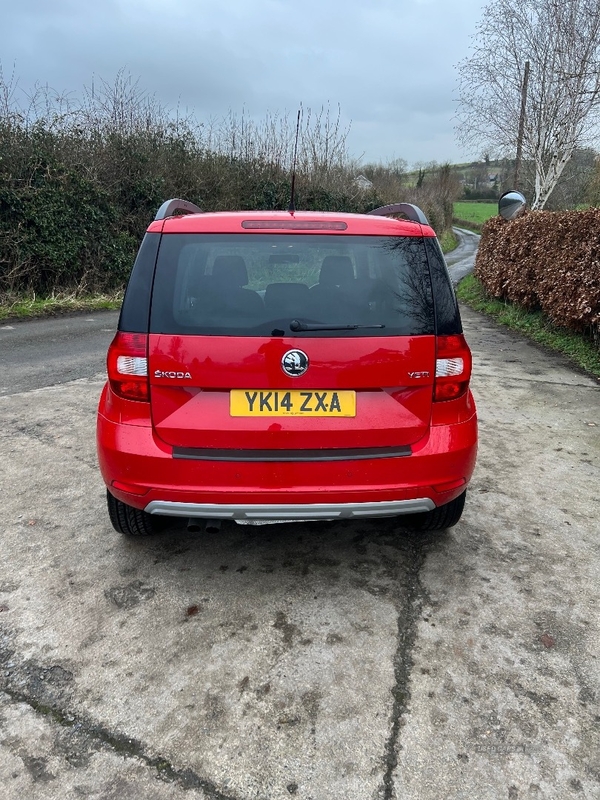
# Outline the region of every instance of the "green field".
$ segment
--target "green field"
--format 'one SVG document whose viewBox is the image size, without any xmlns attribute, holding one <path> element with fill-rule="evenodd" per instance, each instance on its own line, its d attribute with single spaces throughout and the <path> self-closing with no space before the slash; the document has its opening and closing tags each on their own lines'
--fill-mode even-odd
<svg viewBox="0 0 600 800">
<path fill-rule="evenodd" d="M 480 226 L 491 217 L 498 215 L 498 207 L 496 202 L 455 202 L 453 211 L 455 219 L 462 220 L 473 223 Z"/>
</svg>

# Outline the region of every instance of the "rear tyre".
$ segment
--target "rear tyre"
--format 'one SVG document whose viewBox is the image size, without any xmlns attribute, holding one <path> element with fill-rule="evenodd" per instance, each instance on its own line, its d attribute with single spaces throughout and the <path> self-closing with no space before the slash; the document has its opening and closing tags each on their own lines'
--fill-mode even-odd
<svg viewBox="0 0 600 800">
<path fill-rule="evenodd" d="M 457 524 L 462 515 L 465 504 L 466 496 L 466 489 L 463 493 L 453 500 L 428 512 L 412 515 L 408 521 L 408 525 L 412 530 L 421 531 L 438 531 L 450 528 Z"/>
<path fill-rule="evenodd" d="M 107 489 L 107 503 L 110 520 L 115 530 L 122 534 L 132 536 L 148 536 L 158 532 L 160 527 L 159 522 L 156 518 L 146 512 L 127 505 L 114 497 Z"/>
</svg>

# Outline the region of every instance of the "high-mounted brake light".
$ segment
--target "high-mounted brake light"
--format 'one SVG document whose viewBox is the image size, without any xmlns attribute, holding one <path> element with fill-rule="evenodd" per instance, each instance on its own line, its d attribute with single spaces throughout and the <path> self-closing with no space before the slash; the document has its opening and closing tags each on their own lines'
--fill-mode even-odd
<svg viewBox="0 0 600 800">
<path fill-rule="evenodd" d="M 113 392 L 124 399 L 139 401 L 149 401 L 147 356 L 148 338 L 146 334 L 134 333 L 129 333 L 118 331 L 109 348 L 107 358 L 107 368 L 109 381 Z"/>
<path fill-rule="evenodd" d="M 452 400 L 460 397 L 466 393 L 468 389 L 472 367 L 472 360 L 470 351 L 462 334 L 458 335 L 439 336 L 437 342 L 436 367 L 434 387 L 434 401 L 441 401 Z"/>
<path fill-rule="evenodd" d="M 347 230 L 347 223 L 340 221 L 319 221 L 307 220 L 287 219 L 285 220 L 246 220 L 242 221 L 241 225 L 243 229 L 266 230 L 284 229 L 295 230 Z"/>
</svg>

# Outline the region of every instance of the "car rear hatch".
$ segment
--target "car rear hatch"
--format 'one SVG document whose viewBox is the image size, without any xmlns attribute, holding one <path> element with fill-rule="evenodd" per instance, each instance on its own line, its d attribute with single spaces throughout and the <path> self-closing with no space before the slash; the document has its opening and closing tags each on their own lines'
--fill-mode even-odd
<svg viewBox="0 0 600 800">
<path fill-rule="evenodd" d="M 202 458 L 268 459 L 357 458 L 410 453 L 410 447 L 425 435 L 430 423 L 436 352 L 432 290 L 422 236 L 363 236 L 284 233 L 274 234 L 171 234 L 162 235 L 153 292 L 148 353 L 152 418 L 155 434 L 179 455 Z"/>
</svg>

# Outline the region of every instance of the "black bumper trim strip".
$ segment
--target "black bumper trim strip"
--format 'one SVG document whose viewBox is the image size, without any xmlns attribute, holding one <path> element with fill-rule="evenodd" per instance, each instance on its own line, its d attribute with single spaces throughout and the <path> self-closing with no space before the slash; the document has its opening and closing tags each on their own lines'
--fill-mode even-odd
<svg viewBox="0 0 600 800">
<path fill-rule="evenodd" d="M 244 462 L 321 462 L 363 460 L 404 457 L 412 455 L 412 450 L 410 446 L 400 446 L 398 447 L 338 449 L 280 450 L 244 450 L 201 448 L 173 448 L 173 458 L 193 460 Z"/>
</svg>

